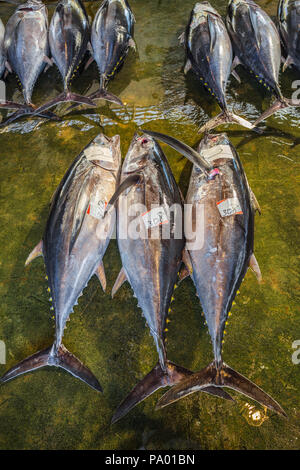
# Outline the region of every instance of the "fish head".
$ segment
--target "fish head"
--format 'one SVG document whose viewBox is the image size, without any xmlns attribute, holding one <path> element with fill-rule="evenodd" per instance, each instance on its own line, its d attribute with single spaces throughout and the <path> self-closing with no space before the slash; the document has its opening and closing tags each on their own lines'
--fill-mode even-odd
<svg viewBox="0 0 300 470">
<path fill-rule="evenodd" d="M 120 140 L 120 136 L 116 135 L 112 137 L 108 137 L 100 132 L 88 146 L 84 151 L 85 155 L 88 160 L 106 170 L 109 170 L 117 173 L 121 165 L 121 157 Z"/>
<path fill-rule="evenodd" d="M 161 156 L 162 151 L 157 143 L 153 138 L 146 134 L 142 134 L 141 137 L 137 132 L 133 138 L 124 162 L 122 171 L 125 173 L 134 173 L 139 172 L 148 165 L 150 161 L 157 160 L 162 157 Z"/>
</svg>

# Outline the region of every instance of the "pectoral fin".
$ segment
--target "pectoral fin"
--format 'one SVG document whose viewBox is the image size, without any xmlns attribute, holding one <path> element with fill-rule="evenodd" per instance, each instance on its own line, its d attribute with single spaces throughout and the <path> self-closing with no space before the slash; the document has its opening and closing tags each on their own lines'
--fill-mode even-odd
<svg viewBox="0 0 300 470">
<path fill-rule="evenodd" d="M 127 189 L 142 182 L 143 178 L 141 174 L 134 174 L 129 176 L 120 184 L 120 185 L 110 200 L 106 208 L 104 215 L 104 217 L 109 210 L 115 203 L 121 194 Z"/>
<path fill-rule="evenodd" d="M 116 293 L 123 284 L 127 279 L 126 272 L 125 274 L 124 268 L 122 268 L 117 278 L 113 287 L 111 295 L 112 297 L 113 298 Z"/>
<path fill-rule="evenodd" d="M 259 48 L 260 48 L 261 44 L 261 38 L 259 30 L 257 23 L 257 18 L 256 14 L 251 7 L 250 9 L 249 7 L 249 14 L 251 23 L 256 40 Z"/>
<path fill-rule="evenodd" d="M 213 22 L 209 14 L 207 17 L 208 26 L 210 35 L 210 52 L 212 52 L 215 46 L 216 42 L 216 33 L 215 28 Z"/>
</svg>

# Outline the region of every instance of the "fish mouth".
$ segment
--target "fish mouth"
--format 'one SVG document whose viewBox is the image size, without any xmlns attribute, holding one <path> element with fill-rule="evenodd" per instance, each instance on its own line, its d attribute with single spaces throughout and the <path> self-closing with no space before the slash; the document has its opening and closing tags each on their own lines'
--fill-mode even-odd
<svg viewBox="0 0 300 470">
<path fill-rule="evenodd" d="M 199 145 L 199 149 L 202 148 L 203 148 L 203 146 L 211 147 L 216 145 L 222 143 L 228 142 L 228 138 L 226 133 L 222 133 L 218 134 L 206 134 L 202 140 Z"/>
</svg>

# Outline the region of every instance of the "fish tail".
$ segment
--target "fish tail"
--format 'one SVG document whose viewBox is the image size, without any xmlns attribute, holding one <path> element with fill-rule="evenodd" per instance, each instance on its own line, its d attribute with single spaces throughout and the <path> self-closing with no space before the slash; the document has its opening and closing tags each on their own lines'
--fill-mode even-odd
<svg viewBox="0 0 300 470">
<path fill-rule="evenodd" d="M 1 122 L 0 126 L 2 127 L 11 123 L 21 118 L 26 116 L 28 117 L 37 115 L 40 117 L 55 120 L 59 120 L 59 117 L 55 114 L 51 112 L 41 112 L 37 113 L 37 111 L 33 106 L 29 105 L 23 105 L 23 106 L 19 108 L 16 112 L 10 115 L 5 121 Z"/>
<path fill-rule="evenodd" d="M 261 133 L 261 129 L 256 129 L 254 125 L 250 122 L 243 118 L 226 109 L 218 115 L 210 120 L 198 130 L 199 133 L 206 133 L 215 128 L 221 125 L 228 124 L 237 124 L 241 126 L 255 131 Z"/>
<path fill-rule="evenodd" d="M 75 356 L 66 349 L 64 345 L 61 344 L 59 348 L 56 348 L 55 345 L 51 346 L 28 357 L 6 372 L 0 380 L 0 383 L 4 383 L 28 372 L 30 372 L 46 366 L 53 366 L 61 368 L 67 371 L 77 378 L 81 380 L 94 389 L 102 393 L 102 389 L 97 379 L 87 367 Z"/>
<path fill-rule="evenodd" d="M 210 365 L 198 372 L 184 379 L 168 391 L 157 403 L 157 408 L 162 408 L 184 397 L 197 391 L 202 391 L 203 387 L 211 386 L 220 387 L 227 387 L 237 391 L 254 400 L 273 411 L 286 417 L 286 414 L 279 404 L 269 395 L 248 379 L 224 363 L 217 369 L 214 361 Z"/>
<path fill-rule="evenodd" d="M 121 106 L 124 106 L 123 102 L 116 96 L 110 92 L 109 92 L 104 88 L 100 88 L 100 89 L 91 95 L 91 99 L 95 100 L 99 99 L 103 99 L 107 101 L 112 102 Z"/>
<path fill-rule="evenodd" d="M 112 419 L 112 425 L 124 416 L 133 408 L 152 394 L 158 389 L 177 384 L 182 380 L 193 375 L 191 371 L 175 364 L 167 360 L 166 368 L 164 371 L 159 362 L 155 367 L 137 384 L 129 394 L 121 403 L 117 409 Z M 232 400 L 229 394 L 220 388 L 218 388 L 213 386 L 203 387 L 202 391 L 225 399 Z"/>
<path fill-rule="evenodd" d="M 87 105 L 93 107 L 95 107 L 95 103 L 89 98 L 78 94 L 76 94 L 69 91 L 68 92 L 64 92 L 59 95 L 55 98 L 49 101 L 35 110 L 34 114 L 39 116 L 45 112 L 47 110 L 61 103 L 70 102 L 74 102 L 77 106 L 78 104 L 83 105 L 81 104 Z"/>
<path fill-rule="evenodd" d="M 264 120 L 271 116 L 277 112 L 282 109 L 285 109 L 289 107 L 299 107 L 300 105 L 300 100 L 294 99 L 290 99 L 282 97 L 280 97 L 271 105 L 269 109 L 268 109 L 255 121 L 254 126 L 255 126 Z"/>
<path fill-rule="evenodd" d="M 29 106 L 22 104 L 11 101 L 4 101 L 0 100 L 0 109 L 25 109 Z"/>
</svg>

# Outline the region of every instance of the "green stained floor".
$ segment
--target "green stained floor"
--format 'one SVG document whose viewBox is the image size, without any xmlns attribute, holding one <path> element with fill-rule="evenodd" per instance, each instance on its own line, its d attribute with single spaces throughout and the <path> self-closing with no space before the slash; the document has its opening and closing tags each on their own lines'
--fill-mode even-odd
<svg viewBox="0 0 300 470">
<path fill-rule="evenodd" d="M 265 281 L 259 286 L 251 272 L 247 274 L 231 316 L 224 348 L 225 361 L 255 382 L 279 401 L 288 414 L 288 420 L 279 417 L 234 392 L 235 405 L 206 395 L 195 394 L 160 411 L 153 411 L 161 392 L 154 394 L 111 428 L 110 420 L 117 406 L 130 390 L 156 363 L 157 357 L 153 342 L 130 288 L 126 283 L 112 301 L 109 293 L 121 266 L 115 240 L 111 243 L 104 260 L 108 284 L 107 294 L 103 293 L 96 278 L 91 280 L 72 316 L 65 333 L 64 344 L 93 371 L 103 385 L 104 395 L 98 394 L 62 370 L 44 369 L 17 379 L 0 387 L 0 449 L 300 449 L 300 366 L 292 363 L 293 342 L 300 339 L 299 296 L 299 194 L 300 110 L 285 110 L 269 120 L 261 137 L 231 125 L 228 134 L 238 150 L 251 186 L 262 208 L 262 216 L 256 218 L 255 251 Z M 25 357 L 51 344 L 54 332 L 42 257 L 24 269 L 25 258 L 43 235 L 50 198 L 72 160 L 100 130 L 110 136 L 119 133 L 124 157 L 134 132 L 141 126 L 171 134 L 192 145 L 198 142 L 197 128 L 218 112 L 218 105 L 191 76 L 185 79 L 182 70 L 184 52 L 177 39 L 189 18 L 193 0 L 130 0 L 136 19 L 135 35 L 139 54 L 131 52 L 126 63 L 109 88 L 127 103 L 127 111 L 107 105 L 92 111 L 75 111 L 60 122 L 20 121 L 1 131 L 0 138 L 0 221 L 0 340 L 5 341 L 7 349 L 7 365 L 0 365 L 0 374 Z M 176 290 L 168 336 L 168 356 L 173 361 L 195 371 L 203 367 L 212 359 L 211 345 L 192 282 L 188 279 Z M 241 69 L 242 85 L 232 79 L 228 87 L 228 101 L 235 111 L 253 122 L 269 104 L 272 98 Z M 32 98 L 38 105 L 61 92 L 60 76 L 54 68 L 41 76 Z M 175 152 L 164 146 L 176 178 L 184 194 L 187 189 L 191 166 Z M 73 81 L 73 89 L 79 93 L 97 90 L 97 71 L 94 65 Z M 300 78 L 300 72 L 290 70 L 280 76 L 284 95 L 290 97 L 292 82 Z M 7 93 L 9 99 L 23 100 L 11 75 L 8 80 Z M 15 7 L 0 4 L 0 15 L 5 23 Z M 259 2 L 271 14 L 275 14 L 277 1 Z M 88 2 L 86 6 L 91 17 L 96 13 L 99 2 Z M 212 4 L 224 15 L 227 2 L 214 0 Z M 49 3 L 49 15 L 53 13 L 54 2 Z"/>
</svg>

